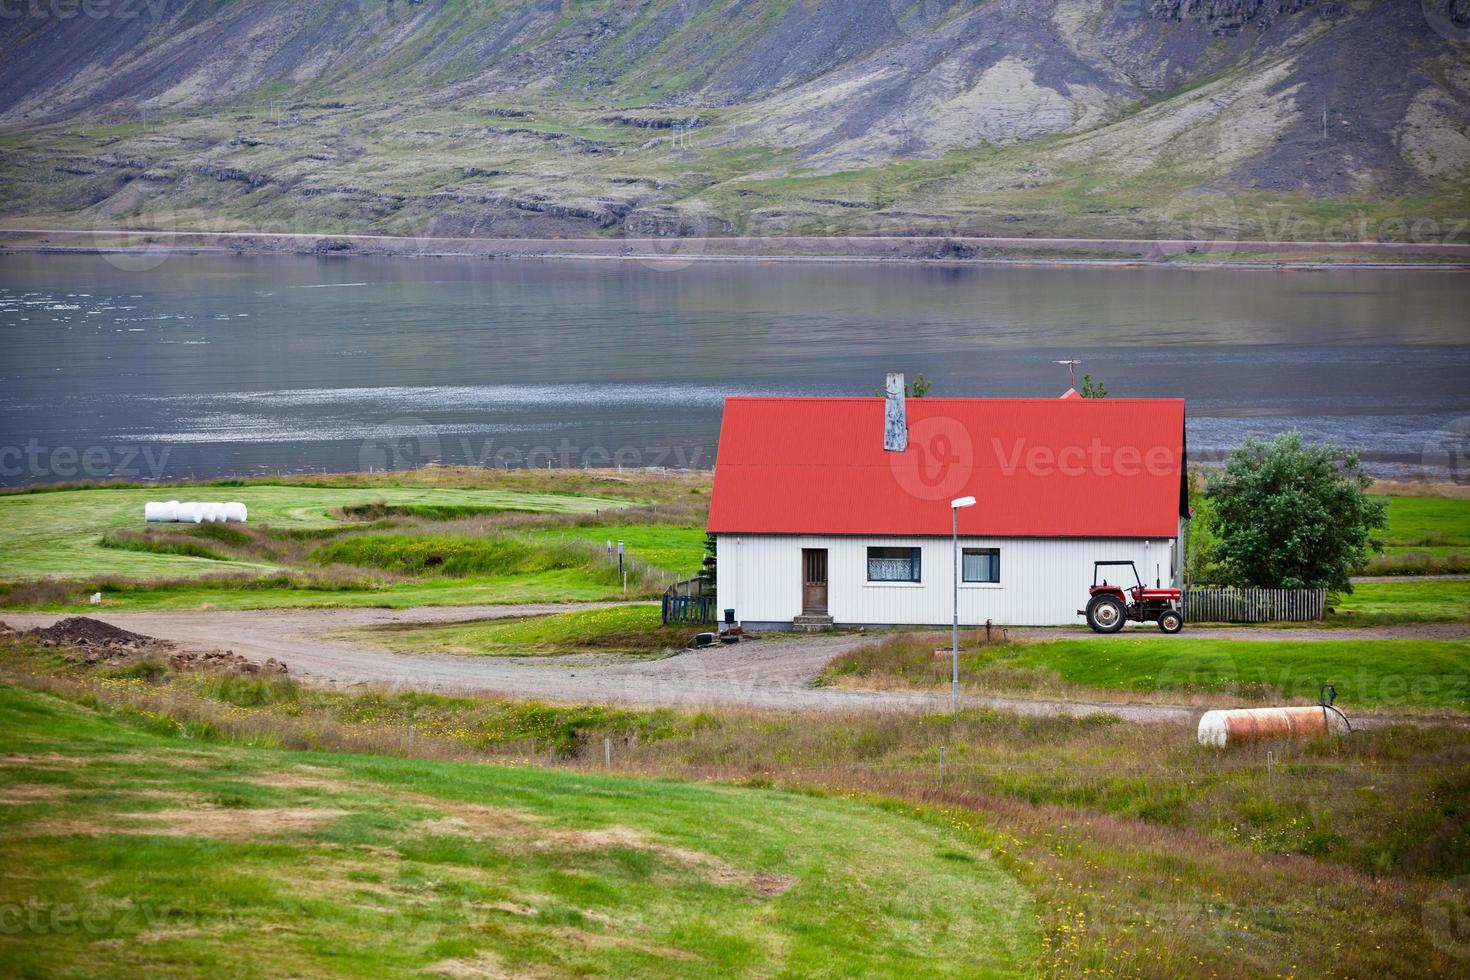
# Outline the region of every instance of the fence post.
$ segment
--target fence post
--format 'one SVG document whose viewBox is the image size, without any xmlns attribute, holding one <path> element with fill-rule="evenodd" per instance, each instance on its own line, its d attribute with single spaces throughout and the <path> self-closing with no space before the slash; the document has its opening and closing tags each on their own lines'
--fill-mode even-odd
<svg viewBox="0 0 1470 980">
<path fill-rule="evenodd" d="M 604 736 L 604 752 L 605 768 L 611 768 L 612 760 L 612 751 L 610 737 Z"/>
</svg>

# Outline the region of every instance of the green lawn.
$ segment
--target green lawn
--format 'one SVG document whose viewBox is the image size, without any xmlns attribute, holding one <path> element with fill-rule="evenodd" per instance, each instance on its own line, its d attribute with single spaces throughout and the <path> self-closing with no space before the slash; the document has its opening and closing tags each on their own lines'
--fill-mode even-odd
<svg viewBox="0 0 1470 980">
<path fill-rule="evenodd" d="M 105 593 L 101 609 L 120 610 L 259 609 L 283 607 L 355 607 L 410 608 L 415 606 L 581 602 L 623 599 L 621 588 L 590 579 L 579 569 L 556 569 L 542 572 L 483 578 L 434 578 L 396 584 L 377 589 L 323 589 L 278 587 L 246 588 L 237 583 L 185 582 L 161 588 L 141 587 L 136 590 L 116 590 Z M 83 605 L 42 605 L 35 608 L 96 612 L 98 607 Z"/>
<path fill-rule="evenodd" d="M 1325 621 L 1330 625 L 1370 624 L 1376 622 L 1441 622 L 1470 620 L 1470 580 L 1410 580 L 1399 582 L 1369 582 L 1356 584 L 1352 593 L 1340 597 L 1336 614 Z"/>
<path fill-rule="evenodd" d="M 591 652 L 655 655 L 687 645 L 693 633 L 702 628 L 687 625 L 663 626 L 659 606 L 651 604 L 583 610 L 529 618 L 491 620 L 426 627 L 378 627 L 359 631 L 374 640 L 399 651 L 471 655 L 536 656 Z"/>
<path fill-rule="evenodd" d="M 1432 545 L 1470 548 L 1470 499 L 1390 496 L 1388 500 L 1389 508 L 1389 528 L 1384 536 L 1385 544 L 1398 547 Z"/>
<path fill-rule="evenodd" d="M 1041 942 L 1031 899 L 1016 881 L 956 831 L 847 800 L 766 790 L 396 758 L 251 749 L 199 740 L 201 732 L 160 715 L 139 715 L 130 727 L 48 696 L 0 686 L 0 851 L 9 870 L 0 880 L 0 906 L 27 910 L 26 927 L 0 932 L 0 955 L 10 975 L 399 975 L 427 971 L 446 975 L 853 976 L 1010 976 L 1035 972 Z"/>
<path fill-rule="evenodd" d="M 1383 534 L 1386 553 L 1371 560 L 1366 574 L 1421 574 L 1462 573 L 1470 569 L 1470 500 L 1422 497 L 1389 496 L 1389 527 Z"/>
<path fill-rule="evenodd" d="M 283 485 L 252 485 L 236 487 L 181 487 L 99 489 L 0 495 L 0 582 L 48 577 L 79 578 L 113 575 L 174 578 L 223 571 L 257 571 L 269 566 L 103 548 L 99 543 L 105 531 L 125 528 L 144 529 L 143 510 L 145 501 L 176 499 L 241 501 L 248 506 L 250 523 L 286 527 L 325 527 L 338 523 L 330 513 L 337 507 L 385 502 L 397 506 L 466 506 L 561 513 L 585 513 L 628 506 L 627 501 L 591 496 L 452 488 L 354 487 L 325 488 Z"/>
<path fill-rule="evenodd" d="M 1135 694 L 1220 694 L 1248 703 L 1316 702 L 1322 684 L 1334 684 L 1345 709 L 1391 707 L 1470 711 L 1470 640 L 1380 640 L 1270 641 L 1190 638 L 1187 633 L 1177 637 L 1150 634 L 1038 642 L 961 650 L 961 679 L 967 686 L 988 691 L 1043 695 L 1086 691 L 1111 696 Z M 936 688 L 948 685 L 950 659 L 934 657 L 940 634 L 897 635 L 835 659 L 822 673 L 822 682 L 855 686 L 906 686 Z"/>
<path fill-rule="evenodd" d="M 1322 683 L 1333 683 L 1345 706 L 1410 706 L 1470 710 L 1470 641 L 1394 640 L 1261 641 L 1169 638 L 1162 636 L 1059 641 L 1015 647 L 989 661 L 1001 667 L 1053 672 L 1067 682 L 1092 688 L 1146 692 L 1219 693 L 1274 700 L 1278 693 L 1287 699 L 1316 701 Z M 982 670 L 987 666 L 983 658 L 975 665 Z"/>
</svg>

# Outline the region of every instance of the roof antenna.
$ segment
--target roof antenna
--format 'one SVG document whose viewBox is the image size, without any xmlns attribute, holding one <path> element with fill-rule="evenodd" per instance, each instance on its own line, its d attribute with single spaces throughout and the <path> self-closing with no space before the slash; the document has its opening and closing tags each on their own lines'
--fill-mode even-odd
<svg viewBox="0 0 1470 980">
<path fill-rule="evenodd" d="M 1076 389 L 1076 367 L 1081 363 L 1081 359 L 1071 359 L 1055 360 L 1054 363 L 1061 365 L 1067 365 L 1070 369 L 1070 388 Z"/>
</svg>

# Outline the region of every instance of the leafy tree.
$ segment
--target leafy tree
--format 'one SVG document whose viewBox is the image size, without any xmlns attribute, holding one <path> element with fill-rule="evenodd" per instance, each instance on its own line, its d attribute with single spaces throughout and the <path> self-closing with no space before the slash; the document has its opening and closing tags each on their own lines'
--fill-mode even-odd
<svg viewBox="0 0 1470 980">
<path fill-rule="evenodd" d="M 1305 445 L 1299 432 L 1280 434 L 1272 444 L 1250 438 L 1231 454 L 1224 471 L 1210 479 L 1206 492 L 1216 536 L 1212 557 L 1227 584 L 1274 588 L 1316 588 L 1352 592 L 1350 576 L 1362 572 L 1371 554 L 1383 552 L 1383 544 L 1371 532 L 1387 526 L 1387 504 L 1366 494 L 1371 481 L 1361 468 L 1360 454 L 1328 445 Z"/>
<path fill-rule="evenodd" d="M 703 545 L 705 554 L 697 577 L 701 583 L 701 593 L 714 594 L 717 582 L 717 537 L 712 533 L 707 532 Z"/>
<path fill-rule="evenodd" d="M 1188 552 L 1185 558 L 1186 564 L 1185 579 L 1192 584 L 1216 584 L 1225 580 L 1217 563 L 1218 538 L 1216 527 L 1214 503 L 1206 495 L 1206 478 L 1204 472 L 1196 465 L 1190 469 L 1188 480 L 1188 490 L 1191 514 L 1188 530 Z"/>
<path fill-rule="evenodd" d="M 1084 398 L 1094 398 L 1099 399 L 1108 397 L 1108 392 L 1104 384 L 1100 382 L 1094 382 L 1090 374 L 1084 374 L 1080 395 Z"/>
</svg>

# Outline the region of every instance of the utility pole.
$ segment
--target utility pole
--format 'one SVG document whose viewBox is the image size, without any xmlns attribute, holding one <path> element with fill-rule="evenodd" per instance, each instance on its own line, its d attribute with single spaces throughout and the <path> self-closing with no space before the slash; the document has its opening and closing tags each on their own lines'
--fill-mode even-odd
<svg viewBox="0 0 1470 980">
<path fill-rule="evenodd" d="M 958 713 L 959 707 L 958 617 L 958 608 L 960 575 L 960 552 L 958 540 L 958 510 L 976 505 L 976 498 L 971 495 L 951 500 L 953 537 L 952 541 L 953 559 L 953 609 L 952 632 L 952 680 L 951 701 L 952 713 Z"/>
</svg>

